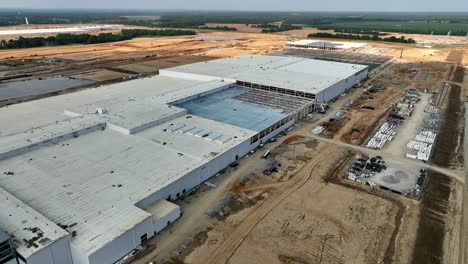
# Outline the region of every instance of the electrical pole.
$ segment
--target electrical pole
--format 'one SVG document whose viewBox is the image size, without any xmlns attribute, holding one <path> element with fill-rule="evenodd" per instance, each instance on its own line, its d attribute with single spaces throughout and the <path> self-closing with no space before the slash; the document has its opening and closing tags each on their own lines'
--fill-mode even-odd
<svg viewBox="0 0 468 264">
<path fill-rule="evenodd" d="M 401 59 L 403 58 L 403 50 L 405 49 L 401 48 L 400 60 Z"/>
</svg>

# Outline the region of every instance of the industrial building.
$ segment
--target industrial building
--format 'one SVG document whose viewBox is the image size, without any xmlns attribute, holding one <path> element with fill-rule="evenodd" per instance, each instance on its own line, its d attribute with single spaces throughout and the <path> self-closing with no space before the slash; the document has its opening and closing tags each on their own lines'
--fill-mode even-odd
<svg viewBox="0 0 468 264">
<path fill-rule="evenodd" d="M 229 82 L 234 82 L 238 85 L 250 88 L 302 97 L 313 100 L 317 103 L 324 103 L 328 102 L 354 86 L 367 77 L 369 67 L 365 65 L 344 63 L 288 56 L 248 55 L 241 55 L 239 56 L 181 66 L 164 70 L 160 70 L 160 75 L 179 78 L 184 78 L 203 81 L 219 80 Z"/>
<path fill-rule="evenodd" d="M 309 49 L 332 50 L 347 50 L 361 48 L 368 46 L 368 45 L 364 43 L 348 42 L 343 42 L 315 40 L 299 40 L 297 41 L 287 42 L 286 46 L 289 48 L 304 49 Z"/>
<path fill-rule="evenodd" d="M 160 75 L 19 104 L 0 109 L 0 231 L 0 245 L 6 241 L 15 249 L 9 263 L 48 264 L 98 264 L 115 263 L 176 220 L 181 214 L 180 207 L 173 203 L 194 188 L 313 111 L 315 103 L 328 101 L 354 85 L 367 75 L 366 66 L 288 57 L 246 55 L 162 70 Z"/>
</svg>

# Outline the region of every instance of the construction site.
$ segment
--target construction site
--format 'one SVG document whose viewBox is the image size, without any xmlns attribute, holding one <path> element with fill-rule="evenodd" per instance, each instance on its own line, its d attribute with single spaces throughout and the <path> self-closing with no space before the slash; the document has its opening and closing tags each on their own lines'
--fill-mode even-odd
<svg viewBox="0 0 468 264">
<path fill-rule="evenodd" d="M 388 44 L 293 40 L 282 34 L 233 33 L 217 32 L 200 36 L 133 40 L 115 43 L 60 48 L 56 51 L 46 48 L 0 52 L 0 93 L 1 141 L 0 156 L 2 209 L 0 213 L 0 238 L 12 248 L 11 258 L 27 263 L 351 263 L 450 263 L 461 258 L 467 232 L 464 226 L 465 216 L 463 160 L 464 121 L 462 101 L 466 100 L 463 64 L 468 62 L 466 47 L 450 50 Z M 41 224 L 33 226 L 34 219 L 41 219 Z"/>
</svg>

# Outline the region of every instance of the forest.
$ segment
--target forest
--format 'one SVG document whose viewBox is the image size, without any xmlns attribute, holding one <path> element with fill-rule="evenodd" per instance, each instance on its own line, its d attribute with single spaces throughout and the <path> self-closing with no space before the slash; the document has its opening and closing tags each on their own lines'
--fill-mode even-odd
<svg viewBox="0 0 468 264">
<path fill-rule="evenodd" d="M 312 33 L 314 34 L 309 34 L 308 37 L 313 38 L 328 38 L 341 39 L 358 40 L 379 41 L 389 42 L 402 43 L 406 43 L 410 44 L 417 43 L 412 39 L 410 38 L 406 39 L 403 35 L 399 38 L 395 37 L 395 36 L 384 38 L 380 37 L 377 35 L 365 35 L 347 34 L 343 34 L 339 33 L 335 34 L 329 33 Z"/>
<path fill-rule="evenodd" d="M 261 24 L 254 27 L 262 28 L 262 33 L 269 33 L 282 32 L 291 30 L 302 29 L 302 27 L 300 26 L 296 26 L 288 24 L 283 24 L 279 25 L 273 24 Z"/>
</svg>

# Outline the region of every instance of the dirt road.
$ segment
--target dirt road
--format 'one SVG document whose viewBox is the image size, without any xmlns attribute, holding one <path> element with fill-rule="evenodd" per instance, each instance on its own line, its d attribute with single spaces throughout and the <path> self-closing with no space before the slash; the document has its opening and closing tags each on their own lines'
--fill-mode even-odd
<svg viewBox="0 0 468 264">
<path fill-rule="evenodd" d="M 460 234 L 459 245 L 459 259 L 458 264 L 464 264 L 468 263 L 467 245 L 468 235 L 467 223 L 468 219 L 468 187 L 464 184 L 463 195 L 462 207 L 461 220 Z M 465 168 L 468 168 L 468 153 L 468 126 L 465 125 L 464 134 L 464 146 L 465 158 L 464 160 L 465 164 Z M 468 114 L 466 110 L 468 107 L 468 103 L 465 103 L 465 123 L 468 124 Z M 467 172 L 465 170 L 465 174 L 466 180 L 468 177 Z"/>
<path fill-rule="evenodd" d="M 170 229 L 158 234 L 153 242 L 157 246 L 150 253 L 135 260 L 131 264 L 146 264 L 152 261 L 163 259 L 169 259 L 174 253 L 170 251 L 177 248 L 188 238 L 193 237 L 199 232 L 205 229 L 209 224 L 207 213 L 226 196 L 226 190 L 229 190 L 233 184 L 238 183 L 240 178 L 253 172 L 260 173 L 264 168 L 263 164 L 258 162 L 263 154 L 262 152 L 257 152 L 248 159 L 242 159 L 239 161 L 240 165 L 235 170 L 229 171 L 225 174 L 209 180 L 209 182 L 218 186 L 206 192 L 200 193 L 196 200 L 196 205 L 189 201 L 182 203 L 181 206 L 185 216 L 178 219 L 178 221 L 171 225 Z"/>
<path fill-rule="evenodd" d="M 297 174 L 303 177 L 296 177 L 290 182 L 289 182 L 282 187 L 282 191 L 277 194 L 276 197 L 272 197 L 269 199 L 260 207 L 255 211 L 246 217 L 239 227 L 234 230 L 212 253 L 210 257 L 204 263 L 228 263 L 231 258 L 242 243 L 257 225 L 263 219 L 276 207 L 285 199 L 305 184 L 309 180 L 317 166 L 319 166 L 322 161 L 328 158 L 328 154 L 329 154 L 337 150 L 332 147 L 328 147 L 323 153 L 322 157 L 314 162 L 309 163 L 300 170 Z"/>
</svg>

